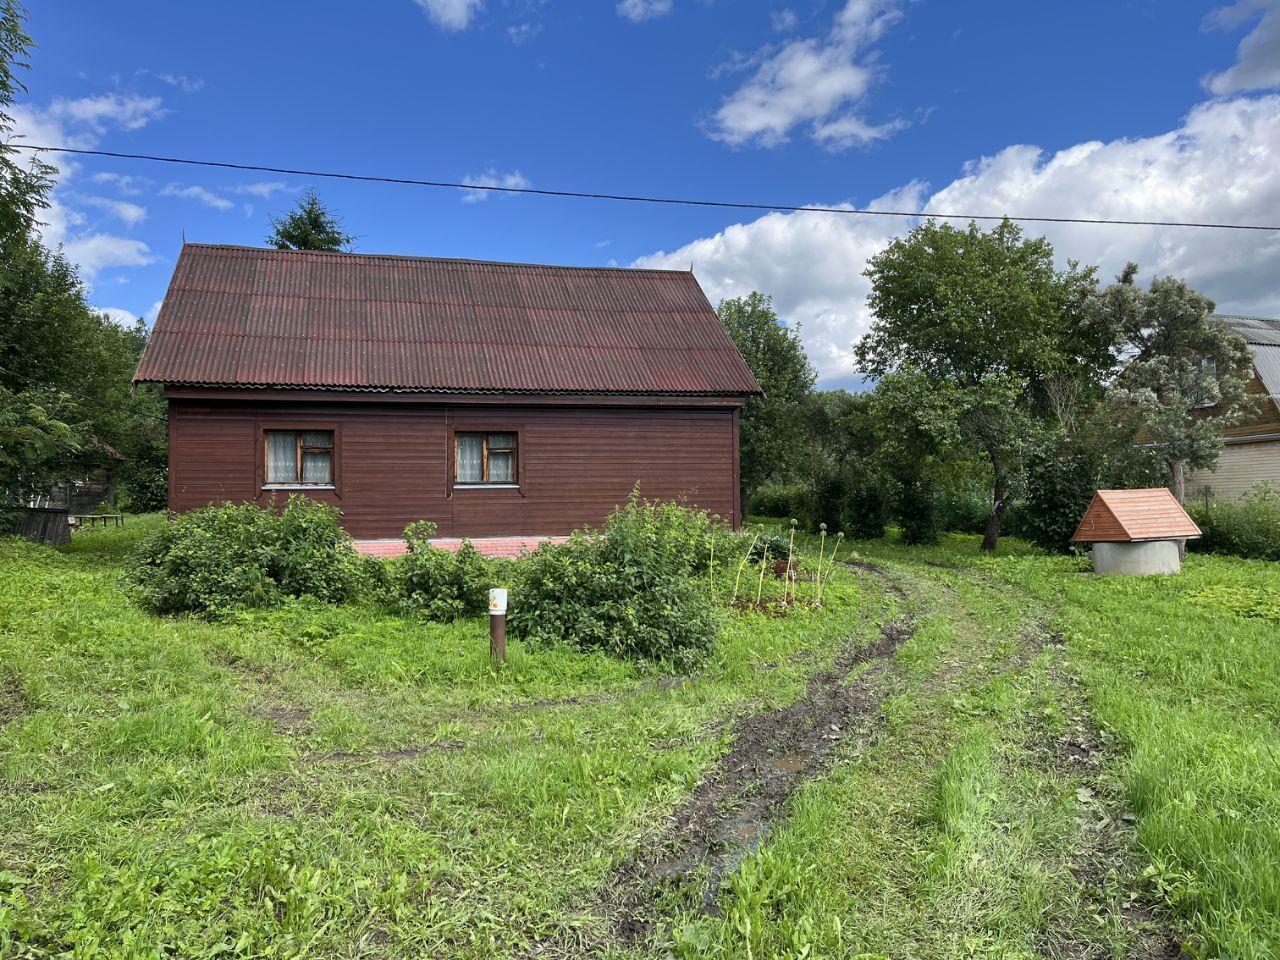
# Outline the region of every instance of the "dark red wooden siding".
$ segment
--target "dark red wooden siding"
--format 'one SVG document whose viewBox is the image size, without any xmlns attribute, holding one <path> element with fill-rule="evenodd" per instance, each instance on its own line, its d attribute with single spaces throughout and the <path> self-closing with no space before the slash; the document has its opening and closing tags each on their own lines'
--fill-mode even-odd
<svg viewBox="0 0 1280 960">
<path fill-rule="evenodd" d="M 265 429 L 309 426 L 335 430 L 337 490 L 311 494 L 341 508 L 347 528 L 361 538 L 397 537 L 414 519 L 434 520 L 441 536 L 555 535 L 602 521 L 616 504 L 624 501 L 637 481 L 647 498 L 682 498 L 737 523 L 738 480 L 735 406 L 691 408 L 498 406 L 358 402 L 267 402 L 173 397 L 170 401 L 170 509 L 180 512 L 218 501 L 266 503 L 270 495 L 262 490 L 261 432 Z M 520 489 L 453 490 L 449 474 L 449 436 L 459 429 L 513 429 L 519 432 Z"/>
</svg>

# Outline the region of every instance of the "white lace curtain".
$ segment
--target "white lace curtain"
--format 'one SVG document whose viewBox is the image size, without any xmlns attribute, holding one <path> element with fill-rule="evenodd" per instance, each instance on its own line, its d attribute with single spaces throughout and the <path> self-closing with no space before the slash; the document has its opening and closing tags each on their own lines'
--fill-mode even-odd
<svg viewBox="0 0 1280 960">
<path fill-rule="evenodd" d="M 296 434 L 290 431 L 268 431 L 267 436 L 267 482 L 272 483 L 297 483 L 299 479 L 297 471 L 297 447 Z"/>
<path fill-rule="evenodd" d="M 462 483 L 478 483 L 483 481 L 483 436 L 475 434 L 459 434 L 457 438 L 457 482 Z"/>
</svg>

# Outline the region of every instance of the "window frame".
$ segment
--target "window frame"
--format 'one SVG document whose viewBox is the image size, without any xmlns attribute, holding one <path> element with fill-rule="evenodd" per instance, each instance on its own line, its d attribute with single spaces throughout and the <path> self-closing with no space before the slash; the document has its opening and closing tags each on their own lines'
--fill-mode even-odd
<svg viewBox="0 0 1280 960">
<path fill-rule="evenodd" d="M 292 421 L 264 421 L 257 424 L 256 465 L 256 475 L 259 480 L 260 496 L 282 491 L 294 491 L 298 492 L 319 491 L 331 493 L 341 498 L 340 470 L 341 424 L 332 422 Z M 272 432 L 290 432 L 296 434 L 295 445 L 298 462 L 298 476 L 301 477 L 301 456 L 304 449 L 302 434 L 310 432 L 328 432 L 331 437 L 331 445 L 327 448 L 330 454 L 330 481 L 326 484 L 309 483 L 300 481 L 286 482 L 271 482 L 268 477 L 269 458 L 267 453 L 268 435 Z"/>
<path fill-rule="evenodd" d="M 521 430 L 518 425 L 504 424 L 495 426 L 481 425 L 456 428 L 450 430 L 450 468 L 449 473 L 451 490 L 517 490 L 521 488 L 523 476 L 521 461 Z M 482 437 L 481 466 L 482 479 L 478 481 L 463 481 L 458 479 L 459 447 L 461 438 L 466 436 L 478 436 Z M 510 452 L 512 459 L 512 479 L 505 481 L 489 481 L 489 437 L 494 434 L 510 434 L 513 439 L 510 448 L 496 448 L 495 452 Z"/>
</svg>

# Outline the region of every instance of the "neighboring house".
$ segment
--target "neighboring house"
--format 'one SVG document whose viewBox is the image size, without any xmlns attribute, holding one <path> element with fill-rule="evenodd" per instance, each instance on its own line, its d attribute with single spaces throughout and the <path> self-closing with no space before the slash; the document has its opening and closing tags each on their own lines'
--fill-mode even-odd
<svg viewBox="0 0 1280 960">
<path fill-rule="evenodd" d="M 1216 318 L 1246 340 L 1253 355 L 1254 376 L 1248 387 L 1249 394 L 1262 398 L 1257 412 L 1243 423 L 1225 430 L 1225 441 L 1218 467 L 1212 471 L 1195 471 L 1187 479 L 1187 496 L 1208 494 L 1219 499 L 1236 499 L 1246 494 L 1257 485 L 1266 481 L 1280 488 L 1280 320 L 1223 315 Z"/>
<path fill-rule="evenodd" d="M 358 539 L 394 539 L 415 519 L 435 522 L 440 537 L 531 537 L 560 535 L 601 520 L 637 486 L 646 498 L 682 498 L 740 524 L 738 418 L 746 398 L 760 390 L 690 272 L 564 267 L 380 255 L 287 251 L 187 243 L 182 251 L 135 381 L 163 383 L 169 407 L 169 507 L 180 512 L 218 501 L 257 503 L 299 492 L 340 507 L 345 525 Z"/>
</svg>

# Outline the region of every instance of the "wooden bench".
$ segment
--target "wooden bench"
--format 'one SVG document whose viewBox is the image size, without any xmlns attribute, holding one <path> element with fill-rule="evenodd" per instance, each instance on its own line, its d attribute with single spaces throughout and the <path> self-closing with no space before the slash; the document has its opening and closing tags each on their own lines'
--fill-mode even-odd
<svg viewBox="0 0 1280 960">
<path fill-rule="evenodd" d="M 113 521 L 116 526 L 124 526 L 124 514 L 78 514 L 70 516 L 70 520 L 77 526 L 86 526 L 91 527 L 101 520 L 103 527 L 109 526 Z"/>
</svg>

